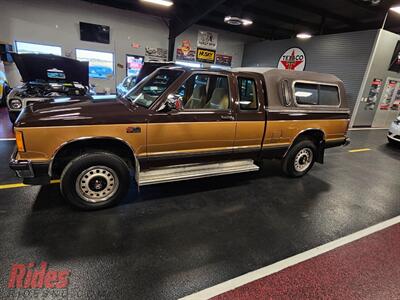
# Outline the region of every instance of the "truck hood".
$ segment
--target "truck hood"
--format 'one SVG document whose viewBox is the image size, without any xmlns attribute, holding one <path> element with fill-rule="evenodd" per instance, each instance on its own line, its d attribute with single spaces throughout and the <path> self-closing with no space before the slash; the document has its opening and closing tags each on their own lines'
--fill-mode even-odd
<svg viewBox="0 0 400 300">
<path fill-rule="evenodd" d="M 90 125 L 117 124 L 127 124 L 142 123 L 146 122 L 149 111 L 141 107 L 132 105 L 129 101 L 115 96 L 87 96 L 70 99 L 71 98 L 61 98 L 44 101 L 26 107 L 22 112 L 15 124 L 16 127 L 36 127 L 59 126 Z"/>
<path fill-rule="evenodd" d="M 83 62 L 73 59 L 65 57 L 48 54 L 22 54 L 12 53 L 13 59 L 17 67 L 24 82 L 39 81 L 59 81 L 72 83 L 73 82 L 77 82 L 88 87 L 89 81 L 89 69 L 88 62 Z M 48 71 L 63 73 L 66 78 L 49 78 Z"/>
</svg>

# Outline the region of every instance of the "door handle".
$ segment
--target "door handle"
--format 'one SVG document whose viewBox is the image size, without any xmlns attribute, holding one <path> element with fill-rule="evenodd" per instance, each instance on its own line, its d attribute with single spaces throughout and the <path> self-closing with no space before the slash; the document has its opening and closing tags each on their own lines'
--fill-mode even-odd
<svg viewBox="0 0 400 300">
<path fill-rule="evenodd" d="M 230 115 L 223 115 L 219 118 L 221 118 L 221 120 L 225 120 L 232 121 L 234 120 L 234 116 Z"/>
</svg>

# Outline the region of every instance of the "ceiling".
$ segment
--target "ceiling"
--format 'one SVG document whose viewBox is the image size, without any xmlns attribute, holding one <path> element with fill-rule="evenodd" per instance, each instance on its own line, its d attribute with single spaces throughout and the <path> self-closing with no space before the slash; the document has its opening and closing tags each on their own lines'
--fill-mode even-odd
<svg viewBox="0 0 400 300">
<path fill-rule="evenodd" d="M 167 8 L 149 4 L 138 0 L 85 0 L 85 1 L 157 16 L 165 18 L 169 25 L 171 38 L 176 37 L 193 24 L 197 24 L 267 39 L 282 39 L 294 37 L 297 33 L 306 31 L 314 35 L 336 33 L 381 28 L 387 11 L 392 5 L 400 4 L 400 0 L 300 0 L 174 0 L 174 5 Z M 226 15 L 232 15 L 253 20 L 253 24 L 249 26 L 234 26 L 225 24 L 223 20 Z M 400 33 L 400 15 L 390 12 L 385 28 Z"/>
</svg>

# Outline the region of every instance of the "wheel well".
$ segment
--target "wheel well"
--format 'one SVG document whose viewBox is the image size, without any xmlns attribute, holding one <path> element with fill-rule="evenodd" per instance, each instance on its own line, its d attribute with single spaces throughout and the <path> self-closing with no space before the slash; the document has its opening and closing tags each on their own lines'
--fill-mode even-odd
<svg viewBox="0 0 400 300">
<path fill-rule="evenodd" d="M 323 131 L 318 129 L 312 129 L 301 132 L 298 136 L 297 136 L 293 142 L 294 145 L 298 140 L 308 138 L 315 142 L 317 147 L 320 143 L 320 142 L 325 140 L 325 135 Z"/>
<path fill-rule="evenodd" d="M 104 151 L 113 153 L 122 158 L 128 165 L 132 169 L 135 165 L 135 158 L 133 150 L 124 142 L 117 139 L 111 138 L 94 138 L 88 139 L 75 141 L 68 143 L 58 150 L 52 162 L 51 166 L 51 174 L 53 178 L 59 178 L 66 165 L 73 159 L 85 153 L 92 151 Z"/>
<path fill-rule="evenodd" d="M 323 163 L 324 159 L 325 141 L 325 135 L 323 131 L 319 129 L 310 129 L 302 132 L 295 138 L 287 152 L 288 153 L 291 147 L 297 143 L 299 141 L 304 139 L 308 139 L 312 140 L 317 148 L 317 154 L 316 161 L 319 163 Z"/>
</svg>

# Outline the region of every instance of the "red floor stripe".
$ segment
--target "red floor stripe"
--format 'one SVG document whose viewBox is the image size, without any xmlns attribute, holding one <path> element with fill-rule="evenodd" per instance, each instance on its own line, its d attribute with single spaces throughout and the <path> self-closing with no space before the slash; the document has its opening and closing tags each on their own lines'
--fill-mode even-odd
<svg viewBox="0 0 400 300">
<path fill-rule="evenodd" d="M 9 119 L 7 108 L 3 107 L 1 107 L 0 110 L 0 138 L 14 138 L 14 134 L 13 130 L 12 125 Z"/>
<path fill-rule="evenodd" d="M 213 298 L 214 300 L 251 299 L 368 299 L 400 299 L 400 224 L 398 224 L 351 243 L 279 272 L 253 282 Z"/>
</svg>

